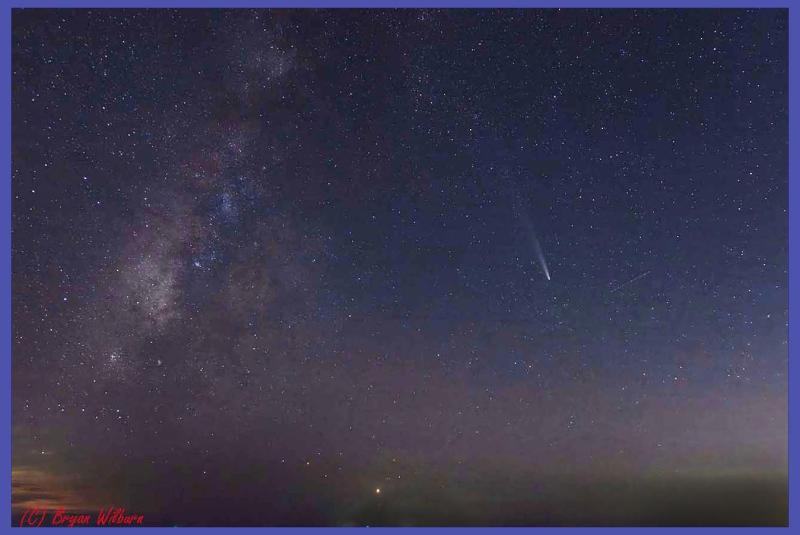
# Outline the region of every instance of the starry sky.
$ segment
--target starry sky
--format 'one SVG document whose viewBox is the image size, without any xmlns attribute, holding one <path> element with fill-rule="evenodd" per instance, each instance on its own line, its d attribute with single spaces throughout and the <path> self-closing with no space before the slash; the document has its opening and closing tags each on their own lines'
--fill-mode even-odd
<svg viewBox="0 0 800 535">
<path fill-rule="evenodd" d="M 13 508 L 18 513 L 31 505 L 88 512 L 112 504 L 140 513 L 154 525 L 520 525 L 714 523 L 785 523 L 787 451 L 787 11 L 778 10 L 261 10 L 15 10 L 12 22 Z M 717 511 L 720 502 L 735 503 L 737 516 Z"/>
</svg>

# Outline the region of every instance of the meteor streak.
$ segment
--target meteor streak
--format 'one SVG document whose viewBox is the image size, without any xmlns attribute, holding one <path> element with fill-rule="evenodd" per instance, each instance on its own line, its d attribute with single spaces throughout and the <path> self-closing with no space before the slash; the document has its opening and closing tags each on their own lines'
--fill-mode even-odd
<svg viewBox="0 0 800 535">
<path fill-rule="evenodd" d="M 633 283 L 650 274 L 650 273 L 649 269 L 647 272 L 643 273 L 624 283 L 611 290 L 610 293 L 613 293 Z"/>
</svg>

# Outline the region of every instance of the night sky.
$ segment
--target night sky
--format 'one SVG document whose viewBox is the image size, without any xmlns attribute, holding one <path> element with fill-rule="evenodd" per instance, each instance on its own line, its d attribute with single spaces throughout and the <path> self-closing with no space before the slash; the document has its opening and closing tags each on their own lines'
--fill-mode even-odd
<svg viewBox="0 0 800 535">
<path fill-rule="evenodd" d="M 83 512 L 117 504 L 158 525 L 490 525 L 786 523 L 787 417 L 787 12 L 783 10 L 530 10 L 15 10 L 12 23 L 13 506 L 15 514 L 35 505 Z"/>
</svg>

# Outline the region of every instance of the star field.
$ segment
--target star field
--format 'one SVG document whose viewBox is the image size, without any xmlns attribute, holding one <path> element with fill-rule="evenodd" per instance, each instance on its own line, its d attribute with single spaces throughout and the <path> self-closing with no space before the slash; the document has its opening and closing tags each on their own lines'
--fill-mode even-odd
<svg viewBox="0 0 800 535">
<path fill-rule="evenodd" d="M 12 35 L 13 511 L 37 504 L 79 510 L 121 505 L 158 525 L 502 525 L 785 523 L 787 452 L 787 15 L 783 10 L 14 10 Z M 734 513 L 716 514 L 729 480 L 751 489 Z M 686 521 L 661 498 L 688 495 L 708 505 Z M 760 498 L 779 511 L 763 513 Z"/>
</svg>

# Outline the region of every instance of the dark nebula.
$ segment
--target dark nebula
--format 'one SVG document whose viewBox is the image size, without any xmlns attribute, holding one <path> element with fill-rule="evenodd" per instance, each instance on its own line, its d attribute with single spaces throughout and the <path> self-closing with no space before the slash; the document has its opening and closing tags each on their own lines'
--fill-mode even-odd
<svg viewBox="0 0 800 535">
<path fill-rule="evenodd" d="M 13 12 L 13 257 L 13 511 L 17 517 L 30 506 L 86 512 L 114 505 L 142 514 L 150 525 L 634 525 L 787 524 L 787 10 L 14 10 Z"/>
</svg>

